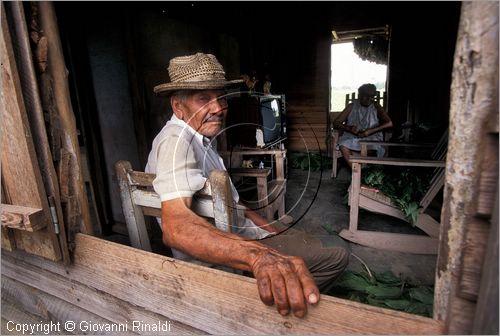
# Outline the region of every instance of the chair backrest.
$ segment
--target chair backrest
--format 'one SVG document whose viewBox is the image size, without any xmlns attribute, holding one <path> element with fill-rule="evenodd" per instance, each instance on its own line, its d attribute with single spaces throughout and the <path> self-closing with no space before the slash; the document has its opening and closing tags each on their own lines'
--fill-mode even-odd
<svg viewBox="0 0 500 336">
<path fill-rule="evenodd" d="M 375 96 L 374 101 L 377 102 L 387 111 L 386 109 L 387 93 L 388 92 L 384 91 L 382 96 L 380 95 L 380 91 L 376 91 L 376 95 Z M 346 106 L 351 103 L 356 99 L 356 92 L 354 92 L 346 94 L 345 103 Z"/>
<path fill-rule="evenodd" d="M 129 161 L 118 161 L 115 165 L 117 175 L 120 189 L 120 195 L 127 228 L 132 246 L 144 250 L 151 251 L 151 247 L 144 217 L 145 215 L 161 218 L 161 202 L 157 193 L 153 190 L 152 185 L 155 175 L 133 170 Z M 229 175 L 226 171 L 218 170 L 211 171 L 211 173 L 203 189 L 199 191 L 194 195 L 192 205 L 192 210 L 199 215 L 208 218 L 213 218 L 216 226 L 221 230 L 231 232 L 234 223 L 236 223 L 236 209 L 231 191 Z"/>
</svg>

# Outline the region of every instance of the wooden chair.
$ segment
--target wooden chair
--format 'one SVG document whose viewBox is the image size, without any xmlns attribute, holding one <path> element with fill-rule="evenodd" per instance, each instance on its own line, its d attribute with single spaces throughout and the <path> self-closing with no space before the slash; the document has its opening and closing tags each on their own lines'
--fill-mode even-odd
<svg viewBox="0 0 500 336">
<path fill-rule="evenodd" d="M 331 139 L 332 143 L 332 167 L 331 178 L 336 178 L 338 169 L 338 159 L 343 157 L 342 153 L 337 147 L 339 137 L 342 135 L 342 131 L 333 128 L 333 123 L 335 119 L 332 120 L 332 125 L 331 129 L 332 135 Z M 380 91 L 376 91 L 375 101 L 377 102 L 385 109 L 387 98 L 387 92 L 384 92 L 382 98 L 380 95 Z M 346 94 L 345 102 L 345 106 L 353 102 L 356 98 L 356 93 L 354 92 L 350 94 Z M 388 141 L 392 134 L 387 132 L 384 132 L 384 140 Z M 341 113 L 336 113 L 338 118 Z"/>
<path fill-rule="evenodd" d="M 148 251 L 151 251 L 151 247 L 144 216 L 148 216 L 161 217 L 161 202 L 157 193 L 152 189 L 152 185 L 155 175 L 133 170 L 129 161 L 118 161 L 115 166 L 118 179 L 123 210 L 131 244 L 133 247 Z M 226 171 L 219 170 L 215 170 L 210 173 L 209 178 L 203 189 L 196 193 L 193 198 L 192 210 L 199 215 L 213 220 L 216 227 L 221 230 L 231 232 L 232 225 L 236 222 L 236 207 L 231 192 L 229 176 Z"/>
<path fill-rule="evenodd" d="M 285 177 L 285 164 L 286 150 L 274 149 L 241 149 L 243 150 L 223 151 L 219 152 L 225 161 L 226 167 L 229 167 L 229 174 L 234 182 L 239 178 L 256 178 L 257 201 L 253 202 L 245 202 L 245 205 L 254 210 L 269 221 L 273 221 L 277 218 L 284 223 L 288 224 L 294 220 L 285 212 L 285 200 L 287 179 Z M 272 156 L 275 167 L 275 176 L 268 181 L 268 176 L 273 174 L 273 168 L 268 168 L 261 169 L 255 168 L 241 168 L 241 164 L 244 158 L 250 156 L 252 157 L 266 155 Z"/>
<path fill-rule="evenodd" d="M 437 254 L 439 231 L 439 223 L 425 212 L 431 202 L 444 185 L 444 171 L 448 132 L 446 132 L 442 137 L 431 156 L 434 160 L 424 160 L 392 158 L 352 157 L 352 180 L 349 194 L 350 212 L 349 230 L 342 230 L 339 235 L 343 238 L 361 245 L 381 249 L 421 254 Z M 367 210 L 399 218 L 406 221 L 406 217 L 397 206 L 393 204 L 389 198 L 379 191 L 361 187 L 361 177 L 362 167 L 366 164 L 373 164 L 409 167 L 435 167 L 434 173 L 427 192 L 420 201 L 420 209 L 415 225 L 424 231 L 429 236 L 358 230 L 358 215 L 360 207 Z M 389 146 L 394 145 L 400 146 L 400 143 L 378 143 Z M 361 145 L 367 145 L 367 141 Z"/>
</svg>

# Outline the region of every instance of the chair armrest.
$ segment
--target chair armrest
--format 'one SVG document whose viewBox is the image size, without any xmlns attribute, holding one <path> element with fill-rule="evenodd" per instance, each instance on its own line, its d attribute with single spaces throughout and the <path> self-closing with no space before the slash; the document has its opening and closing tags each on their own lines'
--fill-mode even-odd
<svg viewBox="0 0 500 336">
<path fill-rule="evenodd" d="M 367 145 L 374 144 L 383 146 L 404 147 L 420 147 L 425 148 L 427 147 L 432 148 L 436 146 L 436 144 L 434 143 L 429 143 L 413 144 L 407 143 L 387 142 L 380 141 L 364 140 L 360 140 L 359 143 L 361 145 Z"/>
<path fill-rule="evenodd" d="M 361 164 L 378 164 L 382 165 L 403 166 L 426 167 L 445 167 L 445 161 L 429 160 L 408 159 L 388 158 L 365 157 L 359 156 L 351 156 L 351 162 Z"/>
</svg>

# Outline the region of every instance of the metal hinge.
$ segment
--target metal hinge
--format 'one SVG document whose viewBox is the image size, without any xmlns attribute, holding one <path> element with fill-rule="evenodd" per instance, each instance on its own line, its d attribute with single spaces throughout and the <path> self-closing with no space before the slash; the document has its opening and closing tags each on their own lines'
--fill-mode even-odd
<svg viewBox="0 0 500 336">
<path fill-rule="evenodd" d="M 54 202 L 53 197 L 49 197 L 50 211 L 55 234 L 58 235 L 60 234 L 60 229 L 58 220 L 57 211 Z"/>
</svg>

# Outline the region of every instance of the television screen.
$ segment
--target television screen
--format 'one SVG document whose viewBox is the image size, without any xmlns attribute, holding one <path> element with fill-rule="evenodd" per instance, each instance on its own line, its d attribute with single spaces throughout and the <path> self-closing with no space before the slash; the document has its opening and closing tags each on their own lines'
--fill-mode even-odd
<svg viewBox="0 0 500 336">
<path fill-rule="evenodd" d="M 264 141 L 266 144 L 271 143 L 277 140 L 281 137 L 281 112 L 280 105 L 277 98 L 265 96 L 260 98 L 260 108 Z"/>
<path fill-rule="evenodd" d="M 261 129 L 263 134 L 263 140 L 266 145 L 271 144 L 279 140 L 283 137 L 283 128 L 285 121 L 285 106 L 284 95 L 268 95 L 264 96 L 249 96 L 235 97 L 228 100 L 228 112 L 226 120 L 227 134 L 227 138 L 229 146 L 240 146 L 257 147 L 256 134 L 257 128 Z"/>
</svg>

